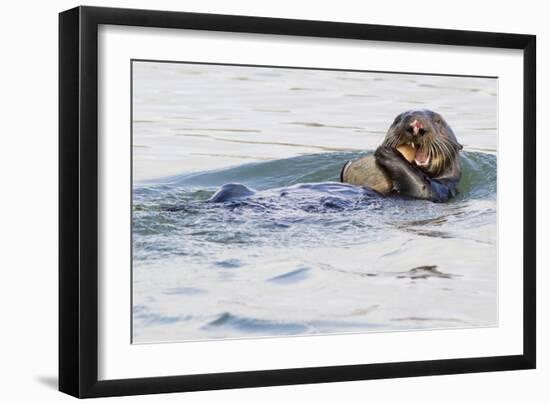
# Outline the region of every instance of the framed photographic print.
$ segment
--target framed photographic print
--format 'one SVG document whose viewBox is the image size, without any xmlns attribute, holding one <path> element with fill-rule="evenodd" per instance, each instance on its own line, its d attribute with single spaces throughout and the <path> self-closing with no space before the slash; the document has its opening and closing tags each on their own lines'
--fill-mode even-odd
<svg viewBox="0 0 550 404">
<path fill-rule="evenodd" d="M 161 11 L 80 7 L 60 13 L 60 260 L 59 389 L 78 398 L 522 369 L 535 368 L 535 235 L 535 36 Z"/>
</svg>

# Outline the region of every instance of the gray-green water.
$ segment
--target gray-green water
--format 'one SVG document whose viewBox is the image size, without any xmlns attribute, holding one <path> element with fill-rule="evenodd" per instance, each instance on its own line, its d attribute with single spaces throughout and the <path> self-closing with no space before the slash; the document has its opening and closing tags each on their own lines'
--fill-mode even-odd
<svg viewBox="0 0 550 404">
<path fill-rule="evenodd" d="M 458 327 L 497 325 L 496 153 L 496 80 L 487 79 L 356 73 L 148 63 L 134 63 L 133 310 L 134 342 L 143 342 Z M 462 153 L 463 171 L 459 196 L 447 204 L 372 196 L 360 188 L 337 183 L 339 171 L 345 161 L 373 151 L 396 113 L 419 106 L 437 110 L 450 122 L 466 151 Z M 240 182 L 258 191 L 251 198 L 219 204 L 205 202 L 220 184 Z"/>
</svg>

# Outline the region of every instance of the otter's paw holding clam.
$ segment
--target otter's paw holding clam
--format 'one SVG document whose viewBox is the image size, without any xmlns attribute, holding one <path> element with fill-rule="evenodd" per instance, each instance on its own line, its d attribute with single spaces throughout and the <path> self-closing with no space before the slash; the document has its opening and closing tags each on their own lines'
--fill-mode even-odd
<svg viewBox="0 0 550 404">
<path fill-rule="evenodd" d="M 343 182 L 358 186 L 367 187 L 382 194 L 389 194 L 393 189 L 393 183 L 381 166 L 377 162 L 377 158 L 373 155 L 369 155 L 359 159 L 347 162 L 342 169 L 341 176 L 342 183 Z"/>
<path fill-rule="evenodd" d="M 341 174 L 341 181 L 347 183 L 370 188 L 382 194 L 389 194 L 394 189 L 394 185 L 391 179 L 383 167 L 386 164 L 390 164 L 397 159 L 401 160 L 401 155 L 409 162 L 413 161 L 415 154 L 415 148 L 409 145 L 404 145 L 394 149 L 390 147 L 382 146 L 377 149 L 374 155 L 370 155 L 359 159 L 348 162 L 343 168 Z"/>
<path fill-rule="evenodd" d="M 392 147 L 386 146 L 379 146 L 376 150 L 374 154 L 377 162 L 383 167 L 396 161 L 402 161 L 403 157 L 399 151 Z"/>
</svg>

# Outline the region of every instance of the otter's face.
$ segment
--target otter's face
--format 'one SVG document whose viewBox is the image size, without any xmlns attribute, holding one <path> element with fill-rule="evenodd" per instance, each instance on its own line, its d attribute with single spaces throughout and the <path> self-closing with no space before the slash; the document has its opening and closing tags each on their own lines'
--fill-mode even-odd
<svg viewBox="0 0 550 404">
<path fill-rule="evenodd" d="M 438 175 L 454 162 L 457 152 L 463 148 L 458 142 L 453 132 L 449 126 L 439 114 L 428 110 L 413 110 L 399 114 L 390 127 L 383 142 L 384 146 L 395 148 L 405 145 L 411 145 L 415 150 L 415 156 L 413 162 L 424 171 L 432 176 Z"/>
</svg>

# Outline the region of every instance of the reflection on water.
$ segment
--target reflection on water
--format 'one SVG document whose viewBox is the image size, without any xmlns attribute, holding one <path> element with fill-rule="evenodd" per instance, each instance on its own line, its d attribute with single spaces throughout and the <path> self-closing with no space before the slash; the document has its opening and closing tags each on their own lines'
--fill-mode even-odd
<svg viewBox="0 0 550 404">
<path fill-rule="evenodd" d="M 135 342 L 393 330 L 483 326 L 497 325 L 496 266 L 496 80 L 444 77 L 134 62 L 133 171 L 133 336 Z M 351 185 L 336 183 L 343 162 L 373 152 L 397 113 L 420 106 L 442 112 L 465 147 L 459 196 L 445 205 L 399 198 L 383 198 Z M 256 190 L 253 196 L 224 203 L 206 203 L 220 185 L 237 182 Z"/>
</svg>

